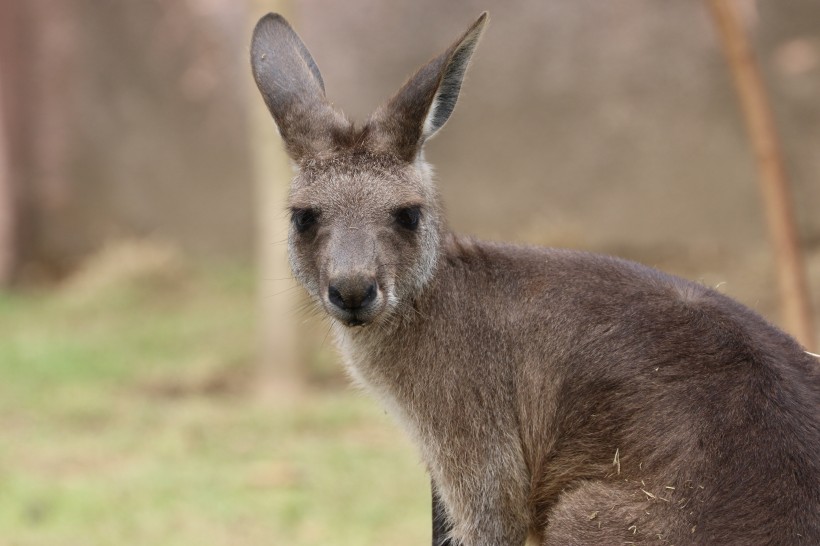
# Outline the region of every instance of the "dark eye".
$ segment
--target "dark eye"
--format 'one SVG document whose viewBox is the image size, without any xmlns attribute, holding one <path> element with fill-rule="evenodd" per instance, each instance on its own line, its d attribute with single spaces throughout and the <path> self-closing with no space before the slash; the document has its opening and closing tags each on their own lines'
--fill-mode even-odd
<svg viewBox="0 0 820 546">
<path fill-rule="evenodd" d="M 421 215 L 420 207 L 416 206 L 412 206 L 410 207 L 404 207 L 397 210 L 394 215 L 398 225 L 405 229 L 412 231 L 417 229 Z"/>
<path fill-rule="evenodd" d="M 296 209 L 292 211 L 292 222 L 298 233 L 303 233 L 312 227 L 317 221 L 317 217 L 318 215 L 316 211 L 312 209 Z"/>
</svg>

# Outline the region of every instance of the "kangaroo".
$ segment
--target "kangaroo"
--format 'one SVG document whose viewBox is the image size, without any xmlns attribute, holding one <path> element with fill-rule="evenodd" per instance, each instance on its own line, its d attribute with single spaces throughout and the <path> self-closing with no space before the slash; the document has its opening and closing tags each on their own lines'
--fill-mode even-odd
<svg viewBox="0 0 820 546">
<path fill-rule="evenodd" d="M 488 20 L 485 12 L 450 47 L 421 68 L 361 126 L 354 125 L 326 99 L 321 72 L 301 40 L 281 15 L 268 14 L 257 23 L 251 43 L 251 71 L 296 169 L 289 193 L 289 260 L 294 276 L 331 319 L 348 374 L 376 397 L 416 443 L 433 483 L 434 543 L 468 546 L 520 545 L 529 539 L 541 545 L 594 544 L 820 544 L 820 376 L 818 362 L 792 339 L 746 307 L 706 287 L 622 259 L 578 251 L 485 242 L 453 234 L 447 226 L 423 147 L 453 113 L 467 65 Z"/>
</svg>

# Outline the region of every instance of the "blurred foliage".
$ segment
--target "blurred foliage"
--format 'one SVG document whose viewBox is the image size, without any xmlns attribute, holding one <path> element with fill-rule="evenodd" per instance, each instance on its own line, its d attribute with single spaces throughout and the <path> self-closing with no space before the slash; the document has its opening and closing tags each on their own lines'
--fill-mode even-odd
<svg viewBox="0 0 820 546">
<path fill-rule="evenodd" d="M 254 333 L 253 279 L 249 268 L 190 264 L 168 247 L 152 242 L 109 246 L 57 289 L 0 296 L 0 427 L 3 431 L 0 455 L 0 545 L 75 545 L 148 544 L 178 545 L 263 544 L 303 545 L 418 544 L 429 540 L 429 495 L 426 477 L 413 450 L 374 403 L 355 392 L 314 391 L 298 396 L 285 395 L 265 386 L 250 354 Z"/>
</svg>

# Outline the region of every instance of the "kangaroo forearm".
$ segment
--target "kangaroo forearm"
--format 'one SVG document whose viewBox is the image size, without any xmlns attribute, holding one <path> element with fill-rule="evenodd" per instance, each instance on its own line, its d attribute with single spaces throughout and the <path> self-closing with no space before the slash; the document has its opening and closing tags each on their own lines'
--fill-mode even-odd
<svg viewBox="0 0 820 546">
<path fill-rule="evenodd" d="M 452 526 L 448 520 L 444 504 L 441 500 L 434 481 L 431 479 L 432 513 L 432 546 L 458 546 L 451 538 Z"/>
</svg>

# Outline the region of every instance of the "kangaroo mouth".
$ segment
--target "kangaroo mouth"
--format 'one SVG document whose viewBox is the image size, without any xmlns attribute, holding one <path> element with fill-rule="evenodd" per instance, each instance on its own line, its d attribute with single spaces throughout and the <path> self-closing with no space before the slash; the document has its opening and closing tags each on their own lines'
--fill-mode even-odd
<svg viewBox="0 0 820 546">
<path fill-rule="evenodd" d="M 364 327 L 370 324 L 378 316 L 379 312 L 378 310 L 362 312 L 352 312 L 334 309 L 330 314 L 341 323 L 349 327 Z"/>
<path fill-rule="evenodd" d="M 384 301 L 379 301 L 365 308 L 361 308 L 353 310 L 342 309 L 334 305 L 325 303 L 325 310 L 331 317 L 348 327 L 364 327 L 374 322 L 381 314 L 384 308 Z"/>
</svg>

